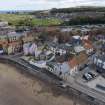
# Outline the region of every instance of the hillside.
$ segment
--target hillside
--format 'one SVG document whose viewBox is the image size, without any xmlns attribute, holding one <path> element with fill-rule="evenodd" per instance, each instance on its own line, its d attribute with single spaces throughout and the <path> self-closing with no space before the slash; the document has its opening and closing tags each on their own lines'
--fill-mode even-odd
<svg viewBox="0 0 105 105">
<path fill-rule="evenodd" d="M 99 7 L 85 6 L 81 6 L 83 7 L 79 7 L 67 8 L 59 8 L 61 9 L 53 8 L 51 11 L 51 13 L 67 13 L 80 12 L 105 12 L 105 7 Z"/>
</svg>

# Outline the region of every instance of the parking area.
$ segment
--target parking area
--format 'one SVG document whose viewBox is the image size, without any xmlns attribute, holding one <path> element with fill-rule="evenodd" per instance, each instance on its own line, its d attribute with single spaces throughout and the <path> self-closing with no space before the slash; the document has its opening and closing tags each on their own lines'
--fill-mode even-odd
<svg viewBox="0 0 105 105">
<path fill-rule="evenodd" d="M 98 76 L 97 78 L 91 81 L 86 84 L 87 86 L 96 90 L 97 91 L 101 91 L 99 92 L 105 93 L 105 88 L 104 90 L 105 86 L 105 78 L 101 77 L 103 76 Z M 99 88 L 99 86 L 100 86 L 100 87 Z"/>
<path fill-rule="evenodd" d="M 81 72 L 80 70 L 77 78 L 76 81 L 81 84 L 84 84 L 90 81 L 91 81 L 99 76 L 99 75 L 94 69 L 90 67 L 88 67 L 84 68 Z M 90 78 L 90 80 L 87 79 L 89 78 L 84 78 L 84 75 L 87 74 L 87 73 L 91 75 L 92 76 L 94 77 Z"/>
<path fill-rule="evenodd" d="M 105 78 L 104 78 L 98 73 L 93 69 L 88 67 L 84 69 L 85 70 L 80 71 L 78 77 L 77 76 L 76 82 L 80 84 L 80 85 L 87 86 L 87 88 L 90 88 L 102 93 L 105 93 Z M 93 77 L 88 80 L 87 81 L 85 77 L 84 79 L 84 75 L 88 73 L 93 75 Z"/>
</svg>

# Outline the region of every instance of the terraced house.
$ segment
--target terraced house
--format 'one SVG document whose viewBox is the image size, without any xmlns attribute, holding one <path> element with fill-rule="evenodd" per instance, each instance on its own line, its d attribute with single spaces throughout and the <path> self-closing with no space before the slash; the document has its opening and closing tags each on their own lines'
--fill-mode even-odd
<svg viewBox="0 0 105 105">
<path fill-rule="evenodd" d="M 84 52 L 83 52 L 79 53 L 79 54 L 74 56 L 68 60 L 68 63 L 70 67 L 70 74 L 73 75 L 76 73 L 87 64 L 88 61 L 88 57 L 86 53 Z"/>
<path fill-rule="evenodd" d="M 2 50 L 4 54 L 5 53 L 7 52 L 8 43 L 8 39 L 7 35 L 0 35 L 0 50 Z"/>
<path fill-rule="evenodd" d="M 20 52 L 22 49 L 22 40 L 20 40 L 20 38 L 22 34 L 14 33 L 16 32 L 12 32 L 7 35 L 0 35 L 0 49 L 3 50 L 3 53 L 10 54 L 14 54 L 16 52 Z"/>
<path fill-rule="evenodd" d="M 93 57 L 93 62 L 96 66 L 96 70 L 101 73 L 104 72 L 105 74 L 105 55 L 97 55 Z"/>
<path fill-rule="evenodd" d="M 22 34 L 14 32 L 12 32 L 8 34 L 8 52 L 6 53 L 11 54 L 13 54 L 17 52 L 20 52 L 21 51 L 23 46 L 22 45 L 22 39 L 21 38 Z"/>
</svg>

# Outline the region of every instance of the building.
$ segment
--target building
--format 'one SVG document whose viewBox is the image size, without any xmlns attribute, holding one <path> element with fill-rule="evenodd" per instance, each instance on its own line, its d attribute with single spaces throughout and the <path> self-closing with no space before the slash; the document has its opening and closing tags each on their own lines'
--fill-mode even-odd
<svg viewBox="0 0 105 105">
<path fill-rule="evenodd" d="M 1 35 L 0 38 L 0 48 L 2 48 L 4 53 L 10 54 L 14 54 L 16 52 L 20 52 L 22 49 L 22 41 L 20 39 L 21 34 L 18 34 L 14 32 L 15 33 L 11 32 L 13 33 L 9 33 L 8 35 Z"/>
<path fill-rule="evenodd" d="M 48 49 L 48 50 L 53 51 L 51 52 L 56 53 L 58 44 L 56 43 L 48 43 L 50 42 L 47 43 Z"/>
<path fill-rule="evenodd" d="M 105 44 L 105 35 L 97 35 L 96 37 L 96 41 L 97 40 L 101 42 L 104 42 Z"/>
<path fill-rule="evenodd" d="M 23 49 L 24 55 L 28 55 L 29 53 L 29 49 L 30 43 L 24 43 L 23 45 Z"/>
<path fill-rule="evenodd" d="M 84 35 L 86 36 L 81 36 L 81 40 L 89 40 L 89 35 Z"/>
<path fill-rule="evenodd" d="M 85 48 L 81 45 L 77 45 L 79 46 L 74 46 L 74 50 L 77 54 L 78 53 L 85 51 Z"/>
<path fill-rule="evenodd" d="M 8 43 L 8 39 L 6 35 L 0 35 L 0 49 L 3 50 L 4 53 L 8 52 L 7 51 Z"/>
<path fill-rule="evenodd" d="M 78 54 L 69 59 L 68 58 L 68 63 L 70 67 L 70 74 L 72 75 L 76 73 L 82 68 L 86 65 L 84 64 L 87 64 L 88 60 L 88 57 L 85 52 L 82 52 Z"/>
<path fill-rule="evenodd" d="M 72 44 L 74 46 L 78 46 L 82 45 L 82 41 L 80 36 L 78 35 L 74 35 L 76 36 L 72 36 L 69 41 L 69 44 Z"/>
<path fill-rule="evenodd" d="M 67 62 L 62 63 L 50 62 L 48 64 L 47 62 L 48 69 L 46 70 L 48 70 L 55 75 L 62 79 L 67 80 L 68 76 L 70 76 L 70 70 L 69 66 Z"/>
<path fill-rule="evenodd" d="M 100 50 L 102 55 L 105 55 L 105 44 L 104 42 L 101 46 Z"/>
<path fill-rule="evenodd" d="M 15 28 L 8 25 L 8 22 L 3 22 L 5 21 L 1 22 L 0 23 L 0 49 L 3 49 L 3 52 L 9 54 L 15 53 L 16 52 L 20 52 L 18 51 L 22 50 L 22 43 L 20 39 L 20 37 L 23 35 L 21 33 L 17 33 L 15 32 Z"/>
<path fill-rule="evenodd" d="M 10 54 L 14 54 L 18 52 L 21 52 L 22 50 L 22 43 L 19 41 L 15 41 L 8 43 L 7 53 Z"/>
<path fill-rule="evenodd" d="M 8 48 L 7 53 L 10 54 L 14 54 L 14 53 L 22 51 L 23 46 L 22 45 L 22 37 L 21 39 L 22 33 L 11 32 L 10 34 L 9 32 L 7 38 L 8 36 Z"/>
<path fill-rule="evenodd" d="M 7 24 L 9 23 L 5 21 L 1 21 L 3 22 L 0 22 L 0 35 L 6 35 L 10 32 L 14 32 L 15 31 L 15 27 L 12 27 Z"/>
<path fill-rule="evenodd" d="M 83 52 L 79 53 L 76 57 L 78 62 L 78 68 L 79 70 L 85 66 L 88 62 L 88 57 L 86 53 L 87 52 Z"/>
<path fill-rule="evenodd" d="M 66 54 L 67 53 L 73 52 L 74 51 L 72 45 L 68 44 L 64 44 L 52 43 L 48 43 L 47 46 L 48 44 L 48 49 L 54 53 L 61 56 Z"/>
<path fill-rule="evenodd" d="M 94 49 L 93 45 L 90 43 L 84 43 L 84 47 L 86 51 L 86 52 L 88 55 L 93 53 Z"/>
<path fill-rule="evenodd" d="M 93 56 L 93 64 L 97 65 L 96 66 L 97 71 L 100 72 L 104 72 L 105 74 L 105 55 L 95 55 L 97 56 Z"/>
<path fill-rule="evenodd" d="M 34 40 L 34 35 L 26 33 L 25 33 L 22 39 L 23 41 L 23 43 L 27 43 L 35 41 Z"/>
<path fill-rule="evenodd" d="M 74 57 L 68 61 L 68 63 L 70 67 L 70 75 L 72 75 L 78 72 L 78 62 L 76 58 L 77 57 Z"/>
<path fill-rule="evenodd" d="M 23 45 L 23 49 L 24 55 L 31 55 L 37 57 L 38 57 L 41 52 L 38 48 L 38 47 L 36 43 L 24 43 Z"/>
</svg>

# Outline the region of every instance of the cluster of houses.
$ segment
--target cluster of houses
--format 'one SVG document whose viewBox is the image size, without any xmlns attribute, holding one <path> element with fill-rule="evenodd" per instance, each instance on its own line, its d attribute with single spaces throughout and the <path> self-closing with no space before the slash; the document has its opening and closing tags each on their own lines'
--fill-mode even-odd
<svg viewBox="0 0 105 105">
<path fill-rule="evenodd" d="M 28 32 L 17 32 L 15 31 L 15 27 L 10 26 L 9 27 L 8 22 L 0 22 L 0 53 L 5 54 L 15 54 L 15 53 L 23 51 L 23 47 L 25 46 L 23 46 L 25 43 L 33 41 L 34 37 L 35 36 L 30 35 L 29 37 Z"/>
<path fill-rule="evenodd" d="M 22 47 L 22 44 L 19 38 L 20 38 L 21 34 L 20 33 L 16 33 L 15 30 L 15 28 L 8 25 L 8 22 L 0 22 L 0 52 L 3 53 L 11 54 L 15 52 L 20 51 Z"/>
<path fill-rule="evenodd" d="M 105 55 L 98 55 L 97 57 L 97 55 L 93 57 L 93 62 L 96 66 L 97 67 L 97 71 L 101 73 L 105 72 Z"/>
<path fill-rule="evenodd" d="M 24 52 L 29 53 L 27 52 L 26 51 L 26 46 L 28 50 L 28 46 L 30 46 L 35 39 L 35 34 L 33 35 L 34 34 L 29 31 L 31 30 L 20 32 L 16 32 L 16 28 L 11 26 L 9 26 L 8 22 L 2 22 L 4 21 L 0 22 L 0 54 L 14 54 L 20 52 L 22 52 L 24 49 Z M 28 52 L 32 54 L 33 52 L 31 50 L 33 49 L 31 46 L 30 52 Z"/>
<path fill-rule="evenodd" d="M 99 50 L 101 50 L 97 53 L 95 53 L 97 54 L 92 57 L 93 64 L 96 66 L 96 70 L 101 73 L 105 73 L 105 42 L 103 45 L 102 43 Z"/>
<path fill-rule="evenodd" d="M 39 57 L 41 58 L 34 61 L 30 60 L 29 59 L 29 63 L 36 66 L 40 68 L 45 68 L 54 74 L 58 76 L 63 79 L 69 79 L 67 78 L 71 75 L 74 75 L 82 68 L 87 64 L 88 60 L 88 56 L 92 54 L 94 52 L 94 48 L 91 41 L 90 42 L 88 36 L 81 37 L 79 36 L 72 36 L 72 39 L 67 43 L 63 43 L 59 44 L 57 39 L 56 42 L 54 37 L 52 41 L 53 42 L 46 41 L 46 42 L 41 44 L 41 43 L 37 42 L 39 43 L 32 42 L 33 38 L 23 37 L 24 44 L 23 45 L 23 51 L 25 56 L 30 55 L 35 57 L 33 58 L 39 58 Z M 52 55 L 52 59 L 49 60 L 43 59 L 43 56 L 47 56 L 45 58 L 50 55 L 51 53 Z"/>
<path fill-rule="evenodd" d="M 92 42 L 88 39 L 88 36 L 82 37 L 77 36 L 73 36 L 73 40 L 71 45 L 71 43 L 61 44 L 62 45 L 55 43 L 57 44 L 53 43 L 49 44 L 49 50 L 56 54 L 58 54 L 59 52 L 60 60 L 57 59 L 57 56 L 55 62 L 49 62 L 47 63 L 48 67 L 48 70 L 56 75 L 61 78 L 65 80 L 69 80 L 67 79 L 71 76 L 74 76 L 82 69 L 86 67 L 89 62 L 91 60 L 92 65 L 96 67 L 94 68 L 97 72 L 101 73 L 105 73 L 105 43 L 101 44 L 101 45 L 100 49 L 97 50 L 100 50 L 98 54 L 97 53 L 94 47 L 93 46 Z M 67 58 L 63 59 L 65 57 Z M 63 56 L 63 58 L 61 57 Z M 62 46 L 64 47 L 61 47 Z M 90 60 L 89 59 L 90 57 Z"/>
<path fill-rule="evenodd" d="M 50 40 L 45 40 L 44 43 L 40 40 L 38 35 L 36 34 L 39 32 L 40 32 L 40 28 L 38 28 L 39 30 L 35 31 L 34 34 L 29 32 L 25 32 L 19 33 L 16 32 L 14 27 L 10 27 L 7 22 L 0 22 L 0 53 L 12 54 L 23 51 L 25 57 L 26 56 L 30 56 L 36 59 L 27 61 L 33 65 L 37 66 L 40 68 L 44 68 L 63 79 L 67 80 L 70 75 L 74 76 L 80 69 L 85 67 L 88 62 L 88 58 L 93 54 L 94 54 L 95 48 L 91 39 L 91 37 L 92 36 L 88 35 L 89 30 L 82 31 L 87 33 L 84 34 L 83 32 L 82 35 L 74 35 L 70 36 L 66 42 L 64 41 L 63 43 L 59 43 L 59 33 L 58 29 L 50 27 L 49 29 L 47 26 L 46 31 L 52 35 L 46 35 L 49 37 L 46 37 L 52 40 L 48 41 Z M 103 35 L 97 35 L 94 40 L 98 40 L 98 38 L 100 42 L 102 42 L 100 50 L 101 54 L 99 54 L 92 56 L 93 64 L 97 66 L 99 69 L 97 70 L 105 70 L 105 36 Z M 62 33 L 71 31 L 71 28 L 60 28 Z M 56 29 L 57 32 L 53 33 Z M 63 40 L 66 38 L 64 37 L 63 36 L 64 39 Z M 4 30 L 7 29 L 6 31 Z M 42 33 L 45 34 L 47 33 Z"/>
<path fill-rule="evenodd" d="M 52 41 L 47 41 L 41 44 L 37 43 L 33 43 L 32 40 L 33 38 L 29 41 L 25 43 L 24 44 L 24 50 L 23 50 L 25 55 L 32 54 L 30 55 L 34 55 L 34 57 L 39 57 L 41 58 L 37 60 L 39 61 L 31 61 L 31 65 L 32 64 L 39 67 L 40 68 L 44 68 L 48 70 L 59 77 L 66 80 L 71 76 L 75 76 L 78 72 L 88 64 L 89 60 L 88 58 L 94 54 L 95 52 L 95 48 L 92 41 L 90 40 L 90 36 L 88 35 L 81 36 L 79 35 L 73 35 L 67 43 L 59 43 L 58 41 L 58 37 L 52 37 Z M 56 55 L 54 57 L 54 58 L 48 61 L 45 60 L 47 59 L 43 59 L 42 60 L 43 56 L 47 56 L 45 58 L 50 54 Z M 96 57 L 95 55 L 92 59 L 94 64 L 99 66 L 100 64 L 96 62 L 101 60 L 97 60 L 101 57 L 99 55 L 98 58 L 94 58 Z M 104 58 L 101 61 L 101 67 L 104 69 L 105 56 L 103 55 L 101 56 L 104 56 L 100 58 Z M 104 48 L 104 43 L 100 49 L 101 52 L 104 52 L 101 54 L 104 54 L 105 52 L 105 48 L 103 50 L 103 46 Z M 31 42 L 31 44 L 28 43 Z M 49 54 L 47 54 L 48 52 Z M 97 61 L 94 61 L 95 60 Z"/>
<path fill-rule="evenodd" d="M 103 17 L 104 16 L 104 13 L 103 12 L 93 12 L 91 11 L 91 12 L 88 12 L 88 11 L 87 12 L 86 11 L 85 12 L 71 12 L 69 13 L 69 12 L 67 13 L 67 12 L 63 12 L 63 11 L 62 12 L 61 11 L 57 11 L 55 12 L 53 10 L 45 10 L 45 11 L 40 11 L 41 12 L 35 13 L 35 18 L 45 18 L 46 19 L 46 18 L 49 19 L 49 18 L 57 18 L 63 20 L 63 21 L 70 21 L 71 19 L 74 19 L 78 17 L 83 17 L 83 14 L 84 14 L 84 17 L 88 16 L 88 17 L 91 17 L 92 18 L 100 17 L 100 16 Z M 54 12 L 54 13 L 53 12 Z"/>
<path fill-rule="evenodd" d="M 60 44 L 50 43 L 49 46 L 49 50 L 56 54 L 55 62 L 49 62 L 47 63 L 49 67 L 48 67 L 49 69 L 47 70 L 49 70 L 55 74 L 56 75 L 62 78 L 62 79 L 66 79 L 71 75 L 76 75 L 74 74 L 78 73 L 78 71 L 86 65 L 88 61 L 88 55 L 90 55 L 94 50 L 93 46 L 89 43 L 88 43 L 90 46 L 88 48 L 84 46 L 81 44 L 77 46 L 76 45 L 72 46 L 74 45 L 68 43 L 64 44 Z M 60 68 L 58 69 L 55 68 Z M 78 40 L 77 41 L 78 43 Z M 90 53 L 87 53 L 88 52 Z"/>
<path fill-rule="evenodd" d="M 53 51 L 55 53 L 60 53 L 58 54 L 63 55 L 69 52 L 70 53 L 79 53 L 83 51 L 87 52 L 85 53 L 89 55 L 89 54 L 93 53 L 94 49 L 92 42 L 90 41 L 89 41 L 88 37 L 90 36 L 83 36 L 85 37 L 81 36 L 83 37 L 77 36 L 72 36 L 71 40 L 67 43 L 65 43 L 59 44 L 54 42 L 50 42 L 50 44 L 48 41 L 49 50 Z"/>
<path fill-rule="evenodd" d="M 104 14 L 100 12 L 78 12 L 72 13 L 74 12 L 69 13 L 65 13 L 61 12 L 62 13 L 56 13 L 54 16 L 54 17 L 62 19 L 64 21 L 71 21 L 69 20 L 74 19 L 78 17 L 82 17 L 84 13 L 84 17 L 87 16 L 92 18 L 101 17 L 99 16 L 104 16 Z"/>
</svg>

